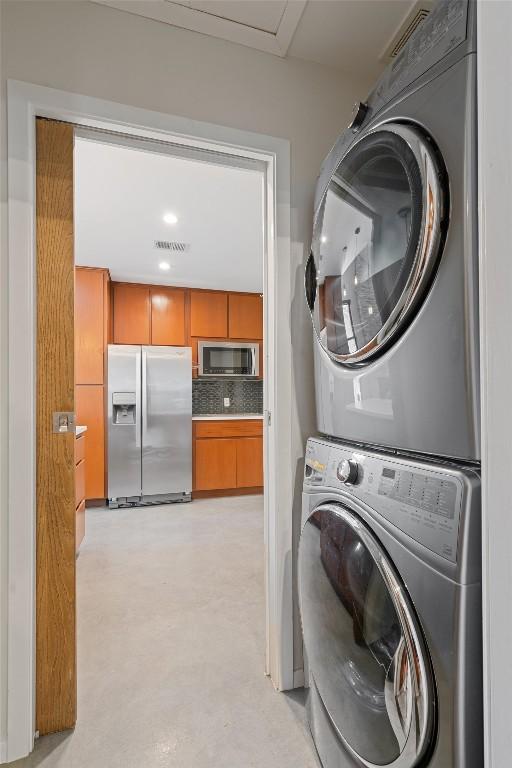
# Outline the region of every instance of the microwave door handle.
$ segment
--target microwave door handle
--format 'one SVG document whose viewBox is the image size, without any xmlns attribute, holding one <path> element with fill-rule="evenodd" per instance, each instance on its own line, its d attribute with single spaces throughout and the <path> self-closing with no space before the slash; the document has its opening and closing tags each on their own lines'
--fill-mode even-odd
<svg viewBox="0 0 512 768">
<path fill-rule="evenodd" d="M 257 360 L 256 355 L 257 353 L 255 345 L 252 348 L 252 375 L 256 376 L 257 374 Z"/>
</svg>

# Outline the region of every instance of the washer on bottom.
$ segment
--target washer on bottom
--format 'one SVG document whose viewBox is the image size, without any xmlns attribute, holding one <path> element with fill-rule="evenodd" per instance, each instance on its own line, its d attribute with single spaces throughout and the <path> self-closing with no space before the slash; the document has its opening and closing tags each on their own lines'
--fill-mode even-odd
<svg viewBox="0 0 512 768">
<path fill-rule="evenodd" d="M 308 440 L 303 498 L 303 524 L 299 547 L 299 595 L 309 689 L 308 714 L 312 734 L 324 768 L 372 768 L 376 766 L 446 768 L 479 768 L 483 765 L 480 476 L 474 469 L 383 453 L 319 439 Z"/>
</svg>

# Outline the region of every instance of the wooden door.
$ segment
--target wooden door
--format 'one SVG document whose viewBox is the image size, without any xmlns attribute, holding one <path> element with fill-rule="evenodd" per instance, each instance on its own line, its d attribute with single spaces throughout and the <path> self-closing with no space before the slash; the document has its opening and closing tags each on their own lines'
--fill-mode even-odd
<svg viewBox="0 0 512 768">
<path fill-rule="evenodd" d="M 251 487 L 259 487 L 263 486 L 263 437 L 249 437 L 247 438 L 239 438 L 236 442 L 236 447 L 237 457 L 236 461 L 237 469 L 237 481 L 236 485 L 238 488 Z"/>
<path fill-rule="evenodd" d="M 200 491 L 207 490 L 231 489 L 236 487 L 236 439 L 217 439 L 196 439 L 195 444 L 195 467 L 194 490 Z"/>
<path fill-rule="evenodd" d="M 184 346 L 186 342 L 185 319 L 185 290 L 164 287 L 151 289 L 151 344 L 156 345 Z"/>
<path fill-rule="evenodd" d="M 104 356 L 105 326 L 104 309 L 105 277 L 104 270 L 97 269 L 77 268 L 75 272 L 75 380 L 77 384 L 92 385 L 104 383 Z"/>
<path fill-rule="evenodd" d="M 194 337 L 211 338 L 227 338 L 228 332 L 228 303 L 227 294 L 223 292 L 191 290 L 190 295 L 190 335 Z"/>
<path fill-rule="evenodd" d="M 114 338 L 114 343 L 123 344 L 150 344 L 150 290 L 148 286 L 133 284 L 114 284 L 113 290 Z"/>
<path fill-rule="evenodd" d="M 229 293 L 229 337 L 233 339 L 259 340 L 263 338 L 263 300 L 261 295 L 257 294 L 249 294 Z"/>
<path fill-rule="evenodd" d="M 85 499 L 90 500 L 106 499 L 105 429 L 105 410 L 104 406 L 105 388 L 100 385 L 76 385 L 76 411 L 77 423 L 87 426 L 85 445 Z"/>
<path fill-rule="evenodd" d="M 36 268 L 37 292 L 36 519 L 36 728 L 40 735 L 73 727 L 76 720 L 76 598 L 75 575 L 75 435 L 71 433 L 53 433 L 52 414 L 57 411 L 74 411 L 74 264 L 73 239 L 73 126 L 39 118 L 36 122 Z"/>
</svg>

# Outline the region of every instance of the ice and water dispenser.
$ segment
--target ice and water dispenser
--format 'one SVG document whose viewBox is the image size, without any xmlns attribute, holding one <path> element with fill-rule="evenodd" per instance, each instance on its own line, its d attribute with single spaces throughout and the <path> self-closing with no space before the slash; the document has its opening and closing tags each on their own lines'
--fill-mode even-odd
<svg viewBox="0 0 512 768">
<path fill-rule="evenodd" d="M 135 392 L 114 392 L 112 395 L 112 416 L 113 424 L 120 425 L 136 425 L 136 396 Z"/>
</svg>

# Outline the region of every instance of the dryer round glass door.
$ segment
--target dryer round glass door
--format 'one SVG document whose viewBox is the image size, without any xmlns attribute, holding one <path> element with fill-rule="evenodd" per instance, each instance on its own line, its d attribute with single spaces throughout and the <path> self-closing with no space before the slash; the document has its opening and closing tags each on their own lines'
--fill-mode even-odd
<svg viewBox="0 0 512 768">
<path fill-rule="evenodd" d="M 385 123 L 365 135 L 353 145 L 338 165 L 316 215 L 311 253 L 306 270 L 306 292 L 318 340 L 328 354 L 337 362 L 347 365 L 361 364 L 383 351 L 397 334 L 406 328 L 429 286 L 443 245 L 447 204 L 443 167 L 439 155 L 428 138 L 415 127 L 405 124 Z"/>
<path fill-rule="evenodd" d="M 324 504 L 309 517 L 302 532 L 299 549 L 299 592 L 304 641 L 310 674 L 337 734 L 347 750 L 365 766 L 392 766 L 396 768 L 411 768 L 420 762 L 431 744 L 434 728 L 435 692 L 430 662 L 419 624 L 403 585 L 377 540 L 359 517 L 340 504 Z"/>
</svg>

